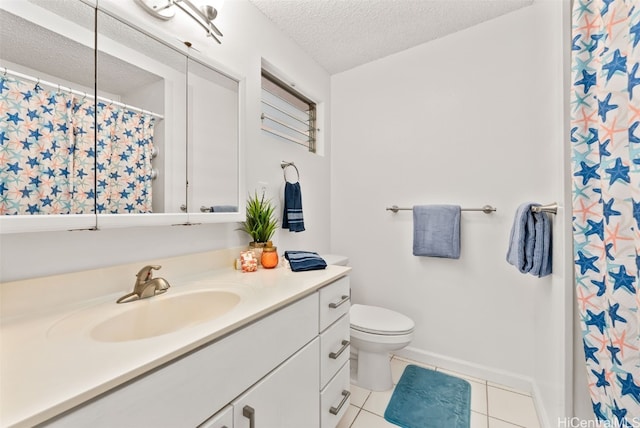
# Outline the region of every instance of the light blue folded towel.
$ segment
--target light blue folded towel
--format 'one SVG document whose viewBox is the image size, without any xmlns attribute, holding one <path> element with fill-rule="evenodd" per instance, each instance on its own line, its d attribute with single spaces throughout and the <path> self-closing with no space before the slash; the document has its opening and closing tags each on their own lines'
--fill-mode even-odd
<svg viewBox="0 0 640 428">
<path fill-rule="evenodd" d="M 452 205 L 422 205 L 413 207 L 413 225 L 414 229 L 413 240 L 413 256 L 426 256 L 459 259 L 460 255 L 460 206 Z"/>
<path fill-rule="evenodd" d="M 510 234 L 509 246 L 506 258 L 508 263 L 514 266 L 522 273 L 529 273 L 536 276 L 541 277 L 552 274 L 551 240 L 551 224 L 547 213 L 535 213 L 531 211 L 531 206 L 539 206 L 539 204 L 529 202 L 520 205 L 517 209 Z"/>
</svg>

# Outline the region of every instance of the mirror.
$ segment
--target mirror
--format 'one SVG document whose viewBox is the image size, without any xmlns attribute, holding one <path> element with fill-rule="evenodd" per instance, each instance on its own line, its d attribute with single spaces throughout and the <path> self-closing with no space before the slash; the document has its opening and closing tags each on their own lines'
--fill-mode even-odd
<svg viewBox="0 0 640 428">
<path fill-rule="evenodd" d="M 239 200 L 238 166 L 239 156 L 238 132 L 239 128 L 238 115 L 239 83 L 208 66 L 192 59 L 188 60 L 188 119 L 189 139 L 188 162 L 188 187 L 189 213 L 210 212 L 214 213 L 231 212 L 238 212 Z M 216 104 L 210 101 L 217 100 Z"/>
<path fill-rule="evenodd" d="M 86 112 L 82 108 L 91 102 L 94 91 L 93 31 L 94 7 L 78 2 L 38 2 L 52 10 L 44 9 L 32 2 L 16 2 L 3 2 L 0 12 L 0 71 L 1 75 L 0 108 L 2 114 L 0 120 L 0 215 L 15 217 L 31 216 L 74 217 L 57 223 L 66 227 L 95 227 L 92 149 L 93 120 L 73 115 L 75 111 Z M 12 231 L 14 222 L 2 226 L 3 231 Z"/>
<path fill-rule="evenodd" d="M 0 233 L 12 232 L 149 225 L 240 220 L 240 80 L 220 71 L 175 40 L 162 41 L 134 26 L 107 10 L 99 10 L 82 0 L 30 0 L 3 3 L 0 7 L 1 28 L 0 73 L 4 71 L 0 109 L 9 109 L 0 119 Z M 34 101 L 48 116 L 37 112 Z M 55 105 L 61 110 L 49 111 Z"/>
</svg>

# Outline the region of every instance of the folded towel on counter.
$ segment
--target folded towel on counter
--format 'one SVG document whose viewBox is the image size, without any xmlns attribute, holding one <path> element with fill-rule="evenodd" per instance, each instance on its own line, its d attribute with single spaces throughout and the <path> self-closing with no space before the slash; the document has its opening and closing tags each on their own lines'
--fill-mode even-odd
<svg viewBox="0 0 640 428">
<path fill-rule="evenodd" d="M 461 210 L 460 206 L 454 205 L 422 205 L 413 207 L 413 256 L 423 256 L 440 257 L 458 259 L 460 256 L 460 214 Z"/>
<path fill-rule="evenodd" d="M 301 190 L 299 182 L 294 183 L 286 182 L 284 194 L 284 207 L 282 227 L 284 229 L 288 229 L 292 232 L 300 232 L 305 230 L 303 216 Z"/>
<path fill-rule="evenodd" d="M 216 206 L 212 206 L 211 208 L 211 212 L 238 212 L 238 207 L 233 205 L 218 205 Z"/>
<path fill-rule="evenodd" d="M 514 266 L 522 273 L 529 273 L 536 276 L 541 277 L 551 274 L 552 270 L 551 245 L 551 224 L 547 213 L 543 212 L 539 213 L 531 211 L 531 207 L 541 205 L 529 202 L 520 205 L 517 209 L 510 234 L 509 243 L 506 259 L 508 263 Z"/>
<path fill-rule="evenodd" d="M 285 251 L 285 257 L 289 262 L 292 271 L 297 272 L 302 271 L 326 269 L 327 265 L 326 261 L 315 252 L 301 251 Z"/>
</svg>

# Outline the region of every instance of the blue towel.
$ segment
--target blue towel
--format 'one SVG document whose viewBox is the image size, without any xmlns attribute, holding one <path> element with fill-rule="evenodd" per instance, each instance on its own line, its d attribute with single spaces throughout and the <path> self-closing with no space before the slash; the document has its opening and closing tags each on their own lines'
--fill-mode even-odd
<svg viewBox="0 0 640 428">
<path fill-rule="evenodd" d="M 326 269 L 327 265 L 326 261 L 315 252 L 301 251 L 285 251 L 285 257 L 289 262 L 292 271 L 297 272 L 302 271 Z"/>
<path fill-rule="evenodd" d="M 413 225 L 414 229 L 413 242 L 413 256 L 426 256 L 459 259 L 460 255 L 460 207 L 453 205 L 422 205 L 424 206 L 413 206 Z"/>
<path fill-rule="evenodd" d="M 284 229 L 288 229 L 292 232 L 300 232 L 305 230 L 303 216 L 301 190 L 299 182 L 294 183 L 286 182 L 284 194 L 284 207 L 282 227 Z"/>
<path fill-rule="evenodd" d="M 551 240 L 551 224 L 547 213 L 535 213 L 531 211 L 531 206 L 539 206 L 539 204 L 528 202 L 521 205 L 517 208 L 510 234 L 509 245 L 506 258 L 508 263 L 514 266 L 522 273 L 529 273 L 538 277 L 546 276 L 552 273 Z"/>
</svg>

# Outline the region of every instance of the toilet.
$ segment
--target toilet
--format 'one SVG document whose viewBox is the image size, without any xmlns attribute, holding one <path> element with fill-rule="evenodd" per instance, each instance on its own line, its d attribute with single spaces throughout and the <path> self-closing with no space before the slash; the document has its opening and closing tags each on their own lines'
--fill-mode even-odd
<svg viewBox="0 0 640 428">
<path fill-rule="evenodd" d="M 390 360 L 390 352 L 402 349 L 412 341 L 415 325 L 414 321 L 402 314 L 382 307 L 358 304 L 352 304 L 350 311 L 350 334 L 351 344 L 357 353 L 357 358 L 355 374 L 352 373 L 352 381 L 357 385 L 363 388 L 374 391 L 384 391 L 393 388 Z M 347 257 L 335 255 L 322 255 L 327 264 L 340 265 L 346 266 L 349 262 Z"/>
</svg>

